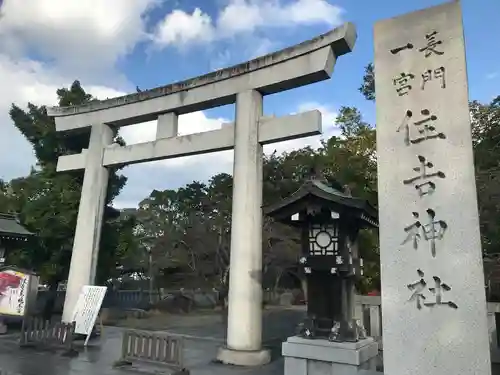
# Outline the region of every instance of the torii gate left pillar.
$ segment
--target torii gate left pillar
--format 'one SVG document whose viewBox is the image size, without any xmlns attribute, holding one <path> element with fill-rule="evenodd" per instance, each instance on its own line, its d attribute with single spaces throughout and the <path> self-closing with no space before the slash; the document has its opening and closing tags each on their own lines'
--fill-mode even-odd
<svg viewBox="0 0 500 375">
<path fill-rule="evenodd" d="M 94 285 L 95 277 L 98 257 L 103 215 L 105 205 L 109 176 L 108 169 L 102 165 L 105 147 L 113 143 L 113 130 L 105 124 L 96 124 L 91 127 L 89 145 L 85 154 L 85 168 L 75 233 L 70 268 L 70 274 L 68 278 L 62 320 L 68 322 L 72 320 L 73 311 L 83 285 Z"/>
</svg>

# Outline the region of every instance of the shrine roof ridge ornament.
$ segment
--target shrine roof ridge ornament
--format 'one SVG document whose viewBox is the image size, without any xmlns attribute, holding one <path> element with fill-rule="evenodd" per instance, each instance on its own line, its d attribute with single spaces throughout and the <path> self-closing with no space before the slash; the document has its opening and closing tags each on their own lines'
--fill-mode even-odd
<svg viewBox="0 0 500 375">
<path fill-rule="evenodd" d="M 254 59 L 237 65 L 179 82 L 131 94 L 104 100 L 94 100 L 81 105 L 73 106 L 47 108 L 47 114 L 57 118 L 56 125 L 57 131 L 65 131 L 89 126 L 97 121 L 122 126 L 151 120 L 160 114 L 172 111 L 181 114 L 233 103 L 237 93 L 249 89 L 256 89 L 265 95 L 279 92 L 322 80 L 328 79 L 332 72 L 336 57 L 349 53 L 353 49 L 357 36 L 355 25 L 347 21 L 342 25 L 310 40 L 295 45 Z M 246 75 L 250 75 L 246 82 L 235 82 L 234 87 L 218 87 L 216 91 L 214 86 L 223 82 Z M 142 103 L 149 108 L 142 108 L 139 112 L 136 107 L 126 112 L 116 112 L 126 106 Z M 276 65 L 290 63 L 298 63 L 291 70 L 289 65 L 278 71 L 269 70 Z M 253 77 L 252 73 L 268 70 L 266 76 Z M 172 96 L 179 93 L 178 99 L 168 101 L 165 97 Z M 193 89 L 200 89 L 207 86 L 211 86 L 207 91 L 199 92 Z M 72 124 L 67 123 L 65 117 L 71 117 Z M 107 112 L 105 115 L 91 116 L 93 114 Z M 154 98 L 168 102 L 153 102 Z M 326 54 L 321 52 L 330 46 Z M 310 57 L 306 55 L 321 53 Z M 108 112 L 115 108 L 113 114 Z"/>
</svg>

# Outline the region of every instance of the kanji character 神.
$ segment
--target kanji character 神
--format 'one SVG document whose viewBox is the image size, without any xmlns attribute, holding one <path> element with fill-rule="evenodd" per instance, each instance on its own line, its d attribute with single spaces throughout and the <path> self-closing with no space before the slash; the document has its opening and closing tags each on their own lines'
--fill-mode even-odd
<svg viewBox="0 0 500 375">
<path fill-rule="evenodd" d="M 418 244 L 421 238 L 421 230 L 425 240 L 430 242 L 431 253 L 434 258 L 436 255 L 436 240 L 441 240 L 443 237 L 447 229 L 447 225 L 445 221 L 441 220 L 435 220 L 436 213 L 431 209 L 427 209 L 428 223 L 426 224 L 422 224 L 419 219 L 419 215 L 416 211 L 411 214 L 417 220 L 412 224 L 404 228 L 404 230 L 407 234 L 407 238 L 400 244 L 403 245 L 412 240 L 414 250 L 418 250 Z"/>
</svg>

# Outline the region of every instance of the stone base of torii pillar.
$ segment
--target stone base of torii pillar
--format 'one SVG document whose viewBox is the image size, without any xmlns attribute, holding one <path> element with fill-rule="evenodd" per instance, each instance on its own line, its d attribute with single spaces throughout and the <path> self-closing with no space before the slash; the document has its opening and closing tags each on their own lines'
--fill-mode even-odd
<svg viewBox="0 0 500 375">
<path fill-rule="evenodd" d="M 259 366 L 263 365 L 268 364 L 271 360 L 270 350 L 266 349 L 256 350 L 258 351 L 252 351 L 232 350 L 226 347 L 222 347 L 218 349 L 217 359 L 221 362 L 225 364 L 230 364 L 242 366 Z"/>
</svg>

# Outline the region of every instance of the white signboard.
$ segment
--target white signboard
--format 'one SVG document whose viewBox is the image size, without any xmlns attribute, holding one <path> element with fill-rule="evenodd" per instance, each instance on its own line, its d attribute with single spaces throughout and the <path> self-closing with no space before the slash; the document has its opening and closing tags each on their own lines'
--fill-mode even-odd
<svg viewBox="0 0 500 375">
<path fill-rule="evenodd" d="M 460 2 L 455 1 L 379 22 L 374 29 L 377 121 L 378 189 L 384 359 L 384 373 L 390 375 L 441 375 L 450 374 L 471 375 L 491 373 L 484 283 L 468 98 L 465 52 Z"/>
<path fill-rule="evenodd" d="M 83 287 L 74 310 L 72 321 L 75 321 L 75 333 L 87 335 L 87 342 L 95 323 L 108 287 L 102 286 L 93 286 L 87 285 Z"/>
</svg>

